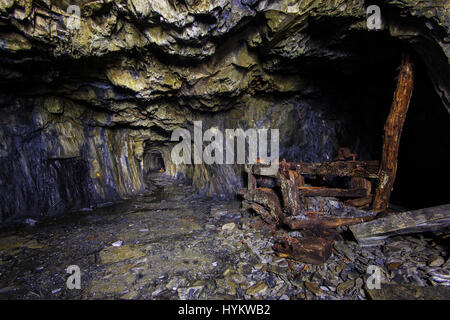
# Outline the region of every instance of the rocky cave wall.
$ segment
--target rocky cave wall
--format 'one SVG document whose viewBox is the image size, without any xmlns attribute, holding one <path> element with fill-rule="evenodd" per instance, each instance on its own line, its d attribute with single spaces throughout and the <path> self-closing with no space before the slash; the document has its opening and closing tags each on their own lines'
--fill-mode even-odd
<svg viewBox="0 0 450 320">
<path fill-rule="evenodd" d="M 178 128 L 192 129 L 193 121 L 202 120 L 204 128 L 280 128 L 280 157 L 290 160 L 319 161 L 332 159 L 340 146 L 348 146 L 363 159 L 379 159 L 382 127 L 391 102 L 397 68 L 402 50 L 407 50 L 425 66 L 426 74 L 441 104 L 450 111 L 449 28 L 449 6 L 447 1 L 335 1 L 179 0 L 77 1 L 82 10 L 79 28 L 71 29 L 72 18 L 66 11 L 70 1 L 34 0 L 0 0 L 0 221 L 22 216 L 42 216 L 78 209 L 134 195 L 145 191 L 145 151 L 158 150 L 163 154 L 167 175 L 189 178 L 199 193 L 229 197 L 244 183 L 240 165 L 176 165 L 171 162 L 170 151 L 174 144 L 170 140 L 171 132 Z M 365 8 L 370 4 L 380 4 L 383 20 L 382 31 L 367 31 Z"/>
</svg>

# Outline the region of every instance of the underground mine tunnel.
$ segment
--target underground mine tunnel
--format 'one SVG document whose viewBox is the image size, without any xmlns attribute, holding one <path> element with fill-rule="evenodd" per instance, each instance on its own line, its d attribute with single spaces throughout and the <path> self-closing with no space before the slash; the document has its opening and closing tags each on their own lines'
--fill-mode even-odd
<svg viewBox="0 0 450 320">
<path fill-rule="evenodd" d="M 157 151 L 151 151 L 149 152 L 144 154 L 144 170 L 147 174 L 152 173 L 158 172 L 159 173 L 164 173 L 165 171 L 165 166 L 163 156 L 161 152 Z"/>
<path fill-rule="evenodd" d="M 190 1 L 167 0 L 153 1 L 32 1 L 0 1 L 0 236 L 0 299 L 67 299 L 226 300 L 306 300 L 450 299 L 449 247 L 450 206 L 448 190 L 450 154 L 449 126 L 450 120 L 449 8 L 446 1 Z"/>
</svg>

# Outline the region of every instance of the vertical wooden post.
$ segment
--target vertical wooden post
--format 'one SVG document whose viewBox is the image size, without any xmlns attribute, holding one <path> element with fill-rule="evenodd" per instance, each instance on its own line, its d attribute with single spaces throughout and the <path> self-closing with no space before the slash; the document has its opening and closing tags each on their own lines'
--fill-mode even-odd
<svg viewBox="0 0 450 320">
<path fill-rule="evenodd" d="M 414 84 L 414 65 L 411 57 L 407 54 L 403 54 L 397 82 L 397 86 L 390 112 L 384 127 L 384 140 L 383 144 L 382 155 L 379 172 L 379 183 L 375 195 L 373 206 L 373 210 L 377 212 L 383 212 L 388 208 L 389 202 L 397 171 L 397 162 L 400 139 L 404 123 L 409 106 Z"/>
<path fill-rule="evenodd" d="M 281 189 L 284 206 L 289 215 L 296 215 L 299 211 L 303 209 L 299 194 L 296 174 L 296 172 L 292 170 L 288 170 L 286 178 L 285 173 L 281 173 L 280 176 Z"/>
<path fill-rule="evenodd" d="M 246 169 L 248 176 L 248 190 L 253 190 L 257 188 L 257 182 L 255 177 L 253 174 L 253 166 L 251 165 L 246 165 L 245 169 Z"/>
</svg>

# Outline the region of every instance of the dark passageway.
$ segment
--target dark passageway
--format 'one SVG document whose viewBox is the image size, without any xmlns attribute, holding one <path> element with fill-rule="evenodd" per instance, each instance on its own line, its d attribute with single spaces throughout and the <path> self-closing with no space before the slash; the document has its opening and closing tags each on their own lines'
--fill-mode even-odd
<svg viewBox="0 0 450 320">
<path fill-rule="evenodd" d="M 158 173 L 162 173 L 166 170 L 164 161 L 163 156 L 161 152 L 156 150 L 152 150 L 154 151 L 147 152 L 144 157 L 144 167 L 145 171 L 147 174 Z"/>
</svg>

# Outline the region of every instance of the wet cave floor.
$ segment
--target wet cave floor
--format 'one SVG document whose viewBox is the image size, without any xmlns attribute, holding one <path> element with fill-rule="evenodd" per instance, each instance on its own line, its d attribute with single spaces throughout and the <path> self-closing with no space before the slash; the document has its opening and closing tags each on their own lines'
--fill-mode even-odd
<svg viewBox="0 0 450 320">
<path fill-rule="evenodd" d="M 43 220 L 34 225 L 0 230 L 0 299 L 358 299 L 383 298 L 383 290 L 369 290 L 366 285 L 368 265 L 378 265 L 382 271 L 382 288 L 388 288 L 401 298 L 432 298 L 437 295 L 448 299 L 448 289 L 450 264 L 445 246 L 423 235 L 391 238 L 384 246 L 363 248 L 351 240 L 337 242 L 329 260 L 323 265 L 309 265 L 278 256 L 273 252 L 270 231 L 260 218 L 241 211 L 239 201 L 220 200 L 195 196 L 191 188 L 181 183 L 159 178 L 154 181 L 155 187 L 149 194 L 98 209 Z M 81 268 L 81 289 L 68 289 L 65 284 L 69 275 L 65 268 L 75 264 Z"/>
</svg>

